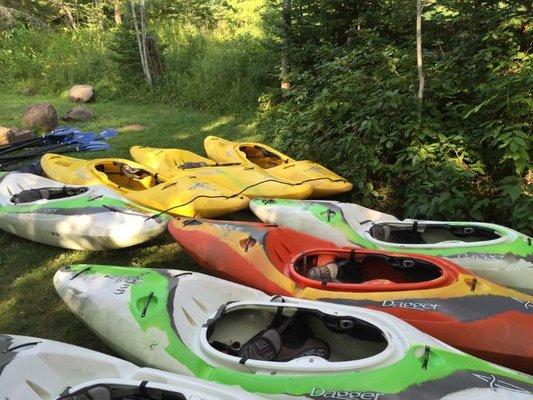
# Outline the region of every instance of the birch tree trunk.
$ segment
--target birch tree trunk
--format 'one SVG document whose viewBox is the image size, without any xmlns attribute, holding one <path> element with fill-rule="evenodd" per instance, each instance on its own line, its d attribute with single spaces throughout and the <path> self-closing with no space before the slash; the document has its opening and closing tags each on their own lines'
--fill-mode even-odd
<svg viewBox="0 0 533 400">
<path fill-rule="evenodd" d="M 290 70 L 290 50 L 292 31 L 291 33 L 292 13 L 292 4 L 291 0 L 283 0 L 282 12 L 283 22 L 283 44 L 282 55 L 281 78 L 281 87 L 282 91 L 290 89 L 290 84 L 288 81 L 288 77 Z"/>
<path fill-rule="evenodd" d="M 422 0 L 417 0 L 416 30 L 416 41 L 417 61 L 417 65 L 419 78 L 418 99 L 422 104 L 425 81 L 423 70 L 422 45 L 422 13 L 423 9 Z"/>
<path fill-rule="evenodd" d="M 135 8 L 135 0 L 130 0 L 130 2 L 132 13 L 132 17 L 136 35 L 138 45 L 142 68 L 147 82 L 149 86 L 153 87 L 153 82 L 148 61 L 147 51 L 146 44 L 146 35 L 145 12 L 145 1 L 143 0 L 140 1 L 140 22 L 137 21 L 137 16 Z"/>
<path fill-rule="evenodd" d="M 113 0 L 114 16 L 114 20 L 116 25 L 119 25 L 122 21 L 122 15 L 120 7 L 120 0 Z"/>
</svg>

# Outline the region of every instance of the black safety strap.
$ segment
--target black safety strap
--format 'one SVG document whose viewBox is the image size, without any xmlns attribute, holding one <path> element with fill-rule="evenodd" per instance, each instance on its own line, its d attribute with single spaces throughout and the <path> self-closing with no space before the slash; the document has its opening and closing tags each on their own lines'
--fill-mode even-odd
<svg viewBox="0 0 533 400">
<path fill-rule="evenodd" d="M 146 388 L 148 381 L 142 381 L 139 386 L 139 394 L 143 396 L 147 396 L 148 394 Z"/>
</svg>

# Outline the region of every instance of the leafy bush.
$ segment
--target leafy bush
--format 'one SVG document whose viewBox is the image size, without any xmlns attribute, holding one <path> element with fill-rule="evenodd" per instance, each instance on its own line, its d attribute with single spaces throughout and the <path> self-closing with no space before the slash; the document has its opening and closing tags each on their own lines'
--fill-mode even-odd
<svg viewBox="0 0 533 400">
<path fill-rule="evenodd" d="M 411 28 L 400 20 L 397 29 L 390 21 L 400 15 L 390 12 L 389 6 L 401 7 L 401 1 L 384 4 L 380 12 L 378 3 L 368 3 L 365 10 L 358 1 L 353 3 L 352 18 L 335 20 L 340 33 L 325 29 L 326 41 L 304 37 L 310 32 L 299 33 L 309 24 L 305 16 L 297 21 L 293 56 L 292 92 L 285 101 L 272 105 L 277 99 L 265 101 L 261 126 L 278 146 L 302 158 L 311 158 L 337 171 L 351 180 L 356 188 L 352 200 L 409 217 L 440 219 L 469 219 L 493 221 L 531 233 L 533 225 L 533 204 L 531 174 L 531 116 L 532 58 L 527 52 L 527 10 L 518 4 L 488 6 L 482 10 L 471 8 L 469 2 L 434 3 L 426 9 L 424 25 L 424 53 L 426 88 L 422 110 L 415 94 L 418 86 L 413 26 L 415 9 L 409 8 Z M 323 10 L 307 17 L 311 21 L 328 21 Z M 301 8 L 305 2 L 312 11 L 310 1 L 294 0 Z M 379 22 L 369 16 L 384 15 Z M 329 12 L 336 14 L 335 1 Z M 333 37 L 346 38 L 336 42 Z"/>
<path fill-rule="evenodd" d="M 63 31 L 37 31 L 21 26 L 0 33 L 0 86 L 18 88 L 25 86 L 30 86 L 44 93 L 58 93 L 67 89 L 70 84 L 92 82 L 105 85 L 107 80 L 105 72 L 109 67 L 109 62 L 105 56 L 103 42 L 107 39 L 105 34 L 88 29 L 71 32 Z"/>
</svg>

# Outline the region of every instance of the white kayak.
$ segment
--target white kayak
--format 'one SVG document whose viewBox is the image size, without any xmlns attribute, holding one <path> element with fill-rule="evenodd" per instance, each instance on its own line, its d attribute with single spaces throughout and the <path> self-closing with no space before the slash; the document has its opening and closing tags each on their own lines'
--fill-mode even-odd
<svg viewBox="0 0 533 400">
<path fill-rule="evenodd" d="M 245 392 L 237 388 L 215 384 L 210 382 L 149 368 L 140 368 L 133 364 L 115 357 L 76 346 L 40 338 L 0 334 L 0 400 L 145 400 L 260 400 L 260 397 Z"/>
<path fill-rule="evenodd" d="M 332 242 L 340 246 L 359 246 L 372 249 L 379 249 L 397 252 L 409 252 L 434 255 L 445 258 L 491 281 L 529 293 L 533 293 L 533 245 L 532 238 L 514 230 L 497 224 L 477 222 L 459 221 L 400 220 L 392 215 L 383 213 L 355 204 L 332 201 L 306 201 L 275 199 L 257 199 L 250 202 L 250 208 L 263 222 L 288 227 Z"/>
<path fill-rule="evenodd" d="M 64 266 L 54 277 L 55 288 L 68 307 L 111 347 L 130 360 L 173 372 L 190 374 L 220 383 L 231 384 L 272 399 L 367 399 L 396 400 L 437 399 L 530 399 L 533 392 L 533 377 L 489 363 L 461 352 L 425 334 L 392 315 L 364 308 L 277 296 L 271 297 L 257 290 L 202 274 L 176 270 L 162 270 L 89 265 Z"/>
<path fill-rule="evenodd" d="M 62 183 L 32 174 L 11 172 L 6 174 L 0 173 L 0 229 L 24 238 L 49 245 L 72 249 L 89 250 L 98 250 L 122 248 L 142 243 L 162 233 L 165 229 L 170 217 L 153 210 L 134 204 L 113 191 L 103 186 L 80 186 L 72 185 L 66 186 Z"/>
</svg>

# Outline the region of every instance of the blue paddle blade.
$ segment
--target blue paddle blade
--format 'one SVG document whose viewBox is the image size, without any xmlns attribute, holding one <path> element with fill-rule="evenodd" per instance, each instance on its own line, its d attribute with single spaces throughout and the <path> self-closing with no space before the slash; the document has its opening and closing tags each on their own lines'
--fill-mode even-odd
<svg viewBox="0 0 533 400">
<path fill-rule="evenodd" d="M 60 153 L 68 153 L 80 151 L 91 151 L 108 150 L 111 146 L 105 141 L 109 138 L 116 136 L 119 132 L 115 129 L 107 129 L 98 133 L 92 132 L 83 132 L 78 129 L 66 126 L 60 126 L 53 130 L 45 136 L 38 138 L 5 146 L 0 146 L 0 168 L 13 165 L 26 165 L 32 159 L 49 152 Z"/>
<path fill-rule="evenodd" d="M 44 136 L 44 137 L 53 136 L 60 136 L 69 134 L 74 133 L 78 133 L 82 132 L 78 130 L 78 129 L 66 126 L 59 126 Z"/>
<path fill-rule="evenodd" d="M 118 130 L 114 129 L 107 129 L 102 131 L 98 134 L 101 138 L 105 138 L 106 139 L 114 137 L 118 135 Z"/>
</svg>

